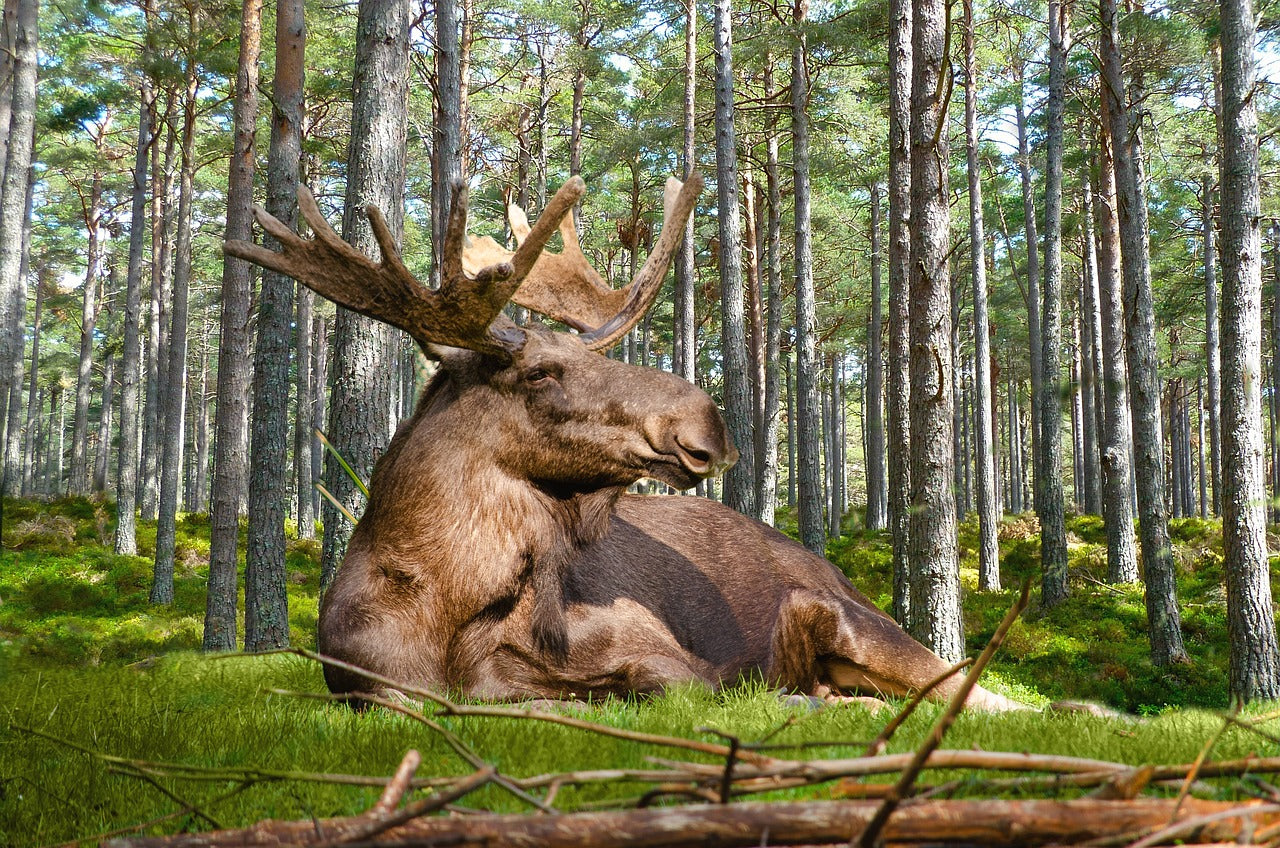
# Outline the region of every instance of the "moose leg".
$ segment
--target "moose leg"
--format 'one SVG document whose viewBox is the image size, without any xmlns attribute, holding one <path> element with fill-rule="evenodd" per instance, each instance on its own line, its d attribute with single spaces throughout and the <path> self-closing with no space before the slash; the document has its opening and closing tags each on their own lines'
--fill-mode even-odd
<svg viewBox="0 0 1280 848">
<path fill-rule="evenodd" d="M 911 637 L 890 618 L 851 599 L 820 590 L 795 590 L 784 600 L 773 635 L 769 677 L 794 690 L 808 694 L 824 694 L 829 688 L 844 694 L 864 693 L 885 696 L 902 696 L 918 690 L 947 670 L 947 664 Z M 967 698 L 967 706 L 990 711 L 1021 709 L 1025 706 L 978 686 Z M 954 693 L 961 683 L 958 675 L 945 681 L 931 692 L 931 697 L 940 701 Z"/>
</svg>

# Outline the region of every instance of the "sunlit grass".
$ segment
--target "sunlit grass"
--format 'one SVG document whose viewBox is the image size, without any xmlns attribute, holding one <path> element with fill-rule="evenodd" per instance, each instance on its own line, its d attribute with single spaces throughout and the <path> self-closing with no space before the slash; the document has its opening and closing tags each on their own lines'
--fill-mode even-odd
<svg viewBox="0 0 1280 848">
<path fill-rule="evenodd" d="M 139 526 L 141 557 L 117 557 L 110 551 L 111 507 L 79 499 L 49 505 L 4 501 L 4 550 L 0 557 L 0 845 L 40 845 L 100 833 L 172 813 L 181 806 L 148 782 L 119 773 L 103 760 L 37 735 L 50 734 L 101 754 L 214 768 L 389 775 L 410 746 L 423 752 L 420 776 L 458 776 L 471 770 L 437 735 L 406 718 L 380 709 L 361 713 L 329 703 L 274 694 L 270 691 L 324 692 L 320 668 L 297 656 L 213 658 L 200 655 L 209 530 L 206 516 L 186 515 L 179 525 L 175 604 L 160 608 L 148 604 L 154 524 Z M 1138 723 L 1070 714 L 961 715 L 944 747 L 1063 754 L 1135 763 L 1191 761 L 1222 722 L 1213 712 L 1180 707 L 1226 707 L 1226 599 L 1222 590 L 1220 524 L 1189 519 L 1172 524 L 1190 664 L 1170 669 L 1154 668 L 1147 654 L 1141 586 L 1102 587 L 1105 555 L 1100 522 L 1088 517 L 1071 519 L 1072 598 L 1050 611 L 1034 605 L 1015 626 L 984 683 L 1036 707 L 1058 698 L 1088 699 L 1152 716 Z M 707 727 L 751 741 L 782 729 L 773 742 L 825 741 L 839 745 L 778 753 L 779 757 L 855 757 L 887 720 L 854 706 L 807 712 L 786 708 L 768 687 L 749 683 L 716 694 L 701 687 L 679 688 L 653 700 L 611 701 L 586 707 L 586 717 L 615 726 L 715 741 Z M 443 718 L 443 723 L 487 762 L 514 776 L 603 768 L 652 768 L 649 756 L 677 758 L 686 754 L 541 723 L 492 718 Z M 379 790 L 264 778 L 228 800 L 213 802 L 239 785 L 225 776 L 213 783 L 157 778 L 160 785 L 226 827 L 264 819 L 355 814 L 371 806 Z M 852 528 L 827 553 L 876 602 L 887 608 L 892 598 L 889 537 Z M 320 547 L 314 541 L 290 539 L 288 559 L 290 615 L 294 645 L 314 644 Z M 960 536 L 968 643 L 976 654 L 1013 601 L 1014 590 L 982 594 L 976 590 L 975 525 L 964 523 Z M 1010 518 L 1002 530 L 1002 572 L 1007 586 L 1038 575 L 1038 542 L 1033 519 Z M 556 804 L 566 808 L 637 795 L 648 788 L 634 783 L 562 789 Z M 1265 739 L 1232 728 L 1215 745 L 1213 759 L 1280 752 Z M 929 704 L 904 725 L 889 750 L 908 751 L 920 743 L 940 708 Z M 528 810 L 526 803 L 491 787 L 465 799 L 467 805 L 505 811 Z M 193 812 L 151 828 L 155 832 L 210 828 L 209 820 Z M 805 789 L 773 797 L 822 796 L 826 789 Z M 929 772 L 923 780 L 936 784 L 960 775 Z M 1233 797 L 1234 783 L 1219 790 Z"/>
</svg>

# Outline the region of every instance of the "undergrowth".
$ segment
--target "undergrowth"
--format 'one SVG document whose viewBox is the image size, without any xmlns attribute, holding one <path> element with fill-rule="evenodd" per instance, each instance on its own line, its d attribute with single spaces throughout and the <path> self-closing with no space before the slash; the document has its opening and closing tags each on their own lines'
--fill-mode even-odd
<svg viewBox="0 0 1280 848">
<path fill-rule="evenodd" d="M 387 776 L 410 746 L 423 752 L 422 776 L 460 775 L 470 770 L 437 736 L 401 716 L 378 710 L 358 714 L 344 707 L 277 694 L 271 690 L 325 691 L 319 668 L 295 656 L 211 658 L 199 654 L 210 527 L 206 516 L 188 514 L 179 524 L 175 604 L 158 608 L 147 603 L 155 524 L 139 524 L 139 557 L 116 557 L 109 546 L 114 519 L 111 505 L 73 498 L 48 504 L 5 500 L 0 561 L 0 803 L 0 846 L 38 845 L 97 834 L 175 812 L 181 799 L 202 809 L 152 827 L 150 833 L 244 825 L 263 818 L 318 818 L 364 811 L 378 791 L 262 775 L 233 797 L 214 802 L 242 784 L 236 780 L 142 782 L 90 753 L 46 738 L 45 733 L 101 754 L 198 766 Z M 1135 763 L 1191 761 L 1222 722 L 1212 712 L 1173 708 L 1226 706 L 1226 626 L 1219 523 L 1190 519 L 1172 522 L 1185 636 L 1192 663 L 1170 669 L 1154 668 L 1147 654 L 1141 587 L 1105 585 L 1105 540 L 1100 520 L 1079 516 L 1070 520 L 1071 598 L 1050 611 L 1034 604 L 1014 627 L 984 682 L 992 688 L 1037 707 L 1058 698 L 1093 700 L 1152 718 L 1136 723 L 1069 714 L 961 715 L 944 746 L 1066 754 Z M 751 741 L 792 722 L 771 741 L 840 743 L 793 753 L 798 757 L 854 757 L 886 721 L 860 708 L 789 711 L 766 686 L 748 683 L 719 693 L 692 686 L 646 701 L 613 701 L 589 706 L 586 717 L 617 726 L 690 738 L 711 727 Z M 591 768 L 647 768 L 647 756 L 674 757 L 673 752 L 541 723 L 454 717 L 442 721 L 498 769 L 517 776 Z M 863 530 L 850 519 L 843 537 L 830 543 L 827 555 L 876 603 L 887 609 L 892 601 L 891 549 L 887 535 Z M 967 640 L 974 653 L 986 643 L 1015 593 L 976 591 L 976 522 L 962 523 L 960 541 Z M 317 543 L 290 538 L 288 565 L 293 644 L 309 648 L 314 642 L 319 565 Z M 1009 588 L 1038 577 L 1038 530 L 1032 517 L 1011 517 L 1001 527 L 1002 579 Z M 556 805 L 571 808 L 643 792 L 639 785 L 622 783 L 562 791 Z M 1233 728 L 1214 747 L 1213 759 L 1280 752 L 1280 747 Z M 920 742 L 940 707 L 927 705 L 902 728 L 890 750 L 909 751 Z M 466 804 L 511 812 L 529 807 L 492 787 L 468 799 Z M 794 532 L 794 518 L 784 509 L 779 525 Z M 776 797 L 823 795 L 826 790 L 807 789 Z"/>
</svg>

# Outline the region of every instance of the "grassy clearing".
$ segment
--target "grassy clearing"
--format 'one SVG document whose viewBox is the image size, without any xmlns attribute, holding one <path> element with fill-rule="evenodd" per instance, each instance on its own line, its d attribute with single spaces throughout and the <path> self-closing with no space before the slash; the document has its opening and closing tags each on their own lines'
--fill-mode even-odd
<svg viewBox="0 0 1280 848">
<path fill-rule="evenodd" d="M 13 501 L 4 502 L 4 550 L 0 561 L 0 846 L 43 845 L 136 824 L 181 809 L 174 797 L 196 804 L 222 827 L 244 825 L 265 817 L 300 818 L 356 813 L 372 805 L 378 790 L 272 778 L 267 774 L 232 798 L 214 802 L 241 785 L 225 774 L 210 782 L 157 778 L 155 785 L 121 774 L 105 761 L 36 734 L 48 733 L 102 754 L 212 768 L 388 775 L 409 746 L 423 752 L 422 776 L 462 775 L 470 770 L 437 736 L 405 718 L 379 710 L 360 715 L 335 705 L 271 694 L 272 688 L 317 693 L 324 689 L 319 668 L 295 656 L 210 658 L 198 655 L 208 540 L 207 519 L 188 515 L 179 529 L 178 601 L 168 609 L 147 605 L 150 560 L 110 554 L 111 508 L 75 499 L 45 506 Z M 1097 586 L 1084 576 L 1101 579 L 1100 527 L 1090 518 L 1072 523 L 1073 598 L 1053 612 L 1034 609 L 1016 626 L 988 681 L 994 688 L 1034 704 L 1061 697 L 1088 698 L 1153 715 L 1138 724 L 1076 715 L 961 715 L 944 746 L 1064 754 L 1138 763 L 1191 761 L 1222 722 L 1210 711 L 1166 707 L 1224 707 L 1226 642 L 1218 525 L 1191 521 L 1174 525 L 1191 665 L 1171 670 L 1150 667 L 1142 627 L 1142 598 L 1138 588 Z M 786 709 L 764 687 L 747 685 L 716 694 L 698 687 L 674 691 L 652 701 L 593 704 L 586 717 L 613 725 L 669 735 L 708 738 L 700 728 L 713 728 L 753 741 L 794 720 L 773 742 L 833 741 L 842 744 L 795 753 L 797 757 L 854 757 L 885 721 L 858 707 L 799 712 Z M 467 717 L 443 722 L 485 759 L 515 777 L 580 769 L 649 767 L 648 756 L 678 757 L 683 754 L 539 723 Z M 888 541 L 852 530 L 830 548 L 833 559 L 877 602 L 887 604 L 890 588 Z M 318 568 L 314 543 L 290 542 L 290 603 L 295 643 L 313 643 Z M 1033 524 L 1016 518 L 1002 532 L 1006 581 L 1011 585 L 1037 568 L 1038 546 Z M 966 606 L 970 645 L 980 649 L 1011 602 L 1013 594 L 967 592 Z M 1213 759 L 1280 753 L 1280 746 L 1233 728 L 1214 747 Z M 556 804 L 568 808 L 643 792 L 635 783 L 563 790 Z M 930 705 L 911 719 L 891 744 L 892 752 L 914 749 L 939 711 Z M 527 810 L 524 802 L 489 788 L 467 799 L 467 805 L 506 811 Z M 192 812 L 152 828 L 153 833 L 210 827 L 209 821 Z M 962 531 L 965 582 L 972 589 L 974 528 Z M 155 528 L 144 525 L 139 533 L 144 554 L 150 554 Z M 1223 784 L 1222 796 L 1236 797 L 1238 784 Z M 957 776 L 931 772 L 929 784 Z"/>
</svg>

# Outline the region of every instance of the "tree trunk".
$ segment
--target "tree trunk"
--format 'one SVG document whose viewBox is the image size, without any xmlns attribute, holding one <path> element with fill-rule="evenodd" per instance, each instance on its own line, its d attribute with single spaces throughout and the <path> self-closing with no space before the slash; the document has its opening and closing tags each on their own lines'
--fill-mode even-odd
<svg viewBox="0 0 1280 848">
<path fill-rule="evenodd" d="M 1102 370 L 1100 297 L 1098 283 L 1098 269 L 1093 218 L 1090 174 L 1086 173 L 1081 178 L 1082 201 L 1080 215 L 1083 231 L 1082 247 L 1083 267 L 1081 298 L 1083 316 L 1082 335 L 1082 376 L 1084 428 L 1084 503 L 1086 512 L 1099 516 L 1103 515 L 1101 457 L 1104 430 L 1102 420 L 1102 382 L 1099 378 Z"/>
<path fill-rule="evenodd" d="M 910 621 L 912 560 L 910 555 L 911 445 L 909 356 L 911 179 L 910 106 L 912 87 L 912 3 L 908 0 L 890 0 L 889 89 L 889 260 L 888 271 L 889 307 L 888 329 L 887 456 L 888 510 L 893 552 L 893 617 L 904 626 Z"/>
<path fill-rule="evenodd" d="M 794 349 L 787 352 L 784 363 L 786 388 L 788 463 L 788 507 L 796 508 L 798 497 L 798 490 L 797 479 L 798 473 L 796 416 L 794 364 Z"/>
<path fill-rule="evenodd" d="M 885 457 L 885 430 L 883 397 L 885 371 L 883 349 L 884 325 L 882 283 L 882 188 L 878 180 L 870 188 L 871 215 L 870 225 L 871 245 L 871 302 L 868 326 L 868 350 L 866 368 L 866 476 L 867 504 L 865 518 L 866 528 L 874 530 L 884 529 L 888 522 L 888 511 Z"/>
<path fill-rule="evenodd" d="M 249 360 L 252 265 L 224 254 L 213 473 L 210 510 L 211 528 L 210 563 L 203 645 L 206 651 L 231 651 L 237 647 L 237 579 L 238 517 L 241 498 L 247 484 L 247 399 L 250 383 Z M 254 125 L 257 113 L 258 58 L 261 33 L 261 0 L 243 0 L 233 124 L 233 149 L 228 185 L 226 239 L 252 240 L 251 209 L 255 161 Z"/>
<path fill-rule="evenodd" d="M 781 353 L 782 324 L 781 193 L 779 174 L 779 141 L 776 112 L 771 112 L 767 129 L 765 173 L 768 198 L 765 231 L 765 270 L 767 281 L 766 367 L 764 401 L 765 418 L 762 436 L 763 453 L 756 458 L 761 467 L 759 501 L 761 521 L 774 524 L 779 468 L 778 441 L 780 425 Z M 772 57 L 767 60 L 764 83 L 766 91 L 774 91 Z"/>
<path fill-rule="evenodd" d="M 114 393 L 114 351 L 108 350 L 104 358 L 102 400 L 97 432 L 99 449 L 95 459 L 92 486 L 92 491 L 96 493 L 105 493 L 107 486 L 107 478 L 111 441 L 111 431 L 113 415 Z"/>
<path fill-rule="evenodd" d="M 31 498 L 34 493 L 34 471 L 37 464 L 35 449 L 35 438 L 40 410 L 37 402 L 40 344 L 42 329 L 44 293 L 46 288 L 44 280 L 37 280 L 35 308 L 32 335 L 32 342 L 24 433 L 23 458 L 20 495 L 24 498 Z"/>
<path fill-rule="evenodd" d="M 734 106 L 731 0 L 717 0 L 715 8 L 715 117 L 718 217 L 720 248 L 719 263 L 725 420 L 730 435 L 739 452 L 739 462 L 724 474 L 725 503 L 737 511 L 756 517 L 753 410 L 746 341 L 736 139 L 733 114 Z"/>
<path fill-rule="evenodd" d="M 174 600 L 174 561 L 176 549 L 176 524 L 178 505 L 179 472 L 182 467 L 183 429 L 185 421 L 187 332 L 189 292 L 192 262 L 192 212 L 195 159 L 195 127 L 197 108 L 198 79 L 194 57 L 188 57 L 187 62 L 180 172 L 180 181 L 175 258 L 167 388 L 164 397 L 163 457 L 160 469 L 160 487 L 154 575 L 150 595 L 151 603 L 168 604 Z M 195 12 L 190 11 L 188 34 L 195 41 Z"/>
<path fill-rule="evenodd" d="M 287 475 L 289 368 L 294 282 L 280 273 L 263 271 L 259 301 L 253 383 L 254 408 L 251 426 L 248 531 L 245 576 L 245 649 L 251 651 L 270 650 L 289 646 L 289 630 L 284 521 L 287 510 Z M 275 41 L 276 59 L 272 91 L 272 128 L 268 161 L 267 211 L 291 230 L 296 230 L 304 87 L 305 22 L 301 0 L 277 2 Z M 277 250 L 280 244 L 268 236 L 263 242 L 268 249 Z"/>
<path fill-rule="evenodd" d="M 1124 357 L 1124 324 L 1122 310 L 1119 224 L 1116 205 L 1115 175 L 1113 163 L 1111 126 L 1107 111 L 1101 113 L 1099 184 L 1092 208 L 1097 232 L 1098 285 L 1101 320 L 1101 352 L 1104 406 L 1101 460 L 1103 479 L 1103 514 L 1107 532 L 1108 580 L 1113 583 L 1131 583 L 1140 579 L 1133 530 L 1133 522 L 1130 431 L 1127 379 Z"/>
<path fill-rule="evenodd" d="M 362 210 L 370 203 L 382 209 L 397 244 L 401 236 L 404 206 L 408 38 L 410 10 L 405 0 L 368 0 L 359 6 L 351 142 L 348 154 L 348 178 L 342 236 L 356 248 L 372 255 L 377 246 Z M 364 482 L 368 482 L 375 462 L 391 437 L 388 412 L 397 347 L 389 327 L 340 307 L 334 331 L 328 428 L 330 441 Z M 331 504 L 324 509 L 324 536 L 322 554 L 322 586 L 327 588 L 344 556 L 352 527 Z M 357 487 L 331 458 L 325 465 L 325 485 L 340 502 L 356 516 L 364 509 Z"/>
<path fill-rule="evenodd" d="M 1220 415 L 1221 403 L 1220 354 L 1219 338 L 1217 262 L 1215 239 L 1213 185 L 1210 175 L 1205 175 L 1202 185 L 1202 225 L 1204 249 L 1204 285 L 1206 342 L 1205 340 L 1209 426 L 1209 439 L 1212 491 L 1212 511 L 1214 515 L 1221 515 L 1222 476 Z"/>
<path fill-rule="evenodd" d="M 164 346 L 163 313 L 167 299 L 164 293 L 168 223 L 168 198 L 171 181 L 167 175 L 173 144 L 172 124 L 174 96 L 171 90 L 167 92 L 166 112 L 163 118 L 155 112 L 157 142 L 162 125 L 167 129 L 166 155 L 162 161 L 160 145 L 154 141 L 151 150 L 151 188 L 150 209 L 151 231 L 151 274 L 148 301 L 145 370 L 145 401 L 142 425 L 140 466 L 138 474 L 136 500 L 142 517 L 147 520 L 155 519 L 158 496 L 157 475 L 159 429 L 163 426 L 161 393 L 164 385 L 162 375 L 166 355 Z"/>
<path fill-rule="evenodd" d="M 1280 668 L 1268 561 L 1261 411 L 1261 367 L 1262 273 L 1257 109 L 1255 101 L 1255 16 L 1251 0 L 1220 0 L 1222 71 L 1222 120 L 1221 159 L 1223 267 L 1222 318 L 1222 422 L 1224 571 L 1226 575 L 1230 656 L 1230 691 L 1234 698 L 1273 700 L 1280 696 Z"/>
<path fill-rule="evenodd" d="M 195 498 L 188 505 L 188 509 L 207 513 L 209 501 L 208 479 L 209 463 L 209 370 L 210 347 L 208 342 L 210 329 L 206 322 L 203 335 L 201 357 L 201 372 L 198 394 L 199 406 L 195 421 L 196 430 L 195 443 L 195 478 L 194 482 Z"/>
<path fill-rule="evenodd" d="M 324 316 L 318 313 L 313 316 L 311 328 L 312 341 L 311 385 L 309 395 L 312 403 L 310 417 L 313 428 L 318 428 L 326 419 L 326 395 L 325 388 L 328 384 L 327 366 L 329 343 L 328 327 Z M 321 503 L 319 491 L 315 489 L 314 482 L 322 480 L 323 470 L 323 456 L 324 452 L 319 440 L 312 435 L 309 441 L 310 448 L 311 476 L 313 483 L 311 494 L 313 515 L 320 515 Z"/>
<path fill-rule="evenodd" d="M 820 453 L 820 413 L 819 388 L 821 367 L 817 351 L 816 308 L 812 264 L 811 207 L 809 161 L 808 70 L 807 44 L 803 34 L 808 12 L 808 0 L 794 0 L 793 20 L 798 32 L 792 52 L 791 110 L 793 142 L 794 225 L 795 231 L 796 349 L 797 354 L 796 399 L 797 414 L 799 525 L 801 540 L 808 549 L 820 555 L 825 551 Z"/>
<path fill-rule="evenodd" d="M 970 261 L 972 268 L 973 300 L 975 443 L 977 508 L 979 516 L 979 590 L 996 591 L 1001 589 L 999 567 L 998 530 L 1000 517 L 997 506 L 992 425 L 992 385 L 990 369 L 990 346 L 985 255 L 985 237 L 978 146 L 976 61 L 974 7 L 973 0 L 964 0 L 965 23 L 964 46 L 966 157 L 969 195 Z"/>
<path fill-rule="evenodd" d="M 910 550 L 914 568 L 911 585 L 911 631 L 916 638 L 948 662 L 957 662 L 965 652 L 960 606 L 955 498 L 951 486 L 953 474 L 951 341 L 947 328 L 951 288 L 948 264 L 950 249 L 948 171 L 938 163 L 948 163 L 948 141 L 945 129 L 947 96 L 943 78 L 946 55 L 947 8 L 944 0 L 913 0 L 913 65 L 911 113 L 910 410 L 911 466 Z"/>
<path fill-rule="evenodd" d="M 298 535 L 300 539 L 312 539 L 315 535 L 315 516 L 313 495 L 314 481 L 311 474 L 310 445 L 314 438 L 312 432 L 318 422 L 312 421 L 312 354 L 311 349 L 314 308 L 314 292 L 299 283 L 296 289 L 296 410 L 294 440 L 294 473 L 297 499 L 296 512 Z"/>
<path fill-rule="evenodd" d="M 1050 50 L 1046 145 L 1045 247 L 1043 309 L 1040 330 L 1042 334 L 1041 379 L 1042 384 L 1039 463 L 1040 491 L 1039 500 L 1042 571 L 1042 604 L 1052 607 L 1068 596 L 1068 563 L 1062 478 L 1061 409 L 1062 388 L 1061 377 L 1062 222 L 1063 142 L 1067 53 L 1070 48 L 1070 6 L 1061 0 L 1049 0 Z"/>
<path fill-rule="evenodd" d="M 747 348 L 752 416 L 753 457 L 755 466 L 752 482 L 755 517 L 760 518 L 764 511 L 764 469 L 765 397 L 766 361 L 763 293 L 761 259 L 763 245 L 759 229 L 760 193 L 749 161 L 743 171 L 743 252 L 745 260 L 746 307 L 748 320 Z M 648 327 L 648 314 L 644 324 Z"/>
<path fill-rule="evenodd" d="M 93 374 L 93 356 L 94 336 L 99 310 L 97 295 L 102 269 L 102 248 L 100 236 L 102 216 L 103 175 L 99 164 L 102 160 L 106 133 L 110 123 L 110 112 L 97 134 L 95 167 L 88 197 L 85 201 L 83 217 L 87 234 L 86 255 L 86 270 L 82 300 L 79 354 L 78 362 L 70 473 L 70 492 L 81 496 L 88 493 L 91 482 L 88 461 L 88 422 Z"/>
<path fill-rule="evenodd" d="M 1280 220 L 1272 219 L 1273 248 L 1272 253 L 1272 263 L 1273 271 L 1271 309 L 1271 408 L 1271 502 L 1270 521 L 1280 522 L 1280 419 L 1280 406 L 1276 406 L 1280 398 Z"/>
<path fill-rule="evenodd" d="M 16 14 L 11 20 L 13 45 L 10 120 L 6 128 L 9 140 L 0 190 L 0 413 L 4 414 L 4 464 L 0 490 L 6 495 L 18 495 L 21 482 L 20 440 L 15 418 L 11 413 L 11 389 L 22 384 L 24 351 L 23 334 L 25 323 L 26 285 L 22 272 L 24 247 L 29 237 L 26 224 L 29 217 L 27 198 L 34 143 L 33 135 L 37 104 L 38 0 L 17 0 Z"/>
<path fill-rule="evenodd" d="M 696 345 L 695 332 L 695 262 L 694 223 L 691 215 L 685 225 L 683 239 L 675 259 L 674 354 L 675 373 L 691 383 L 695 382 Z M 695 0 L 687 0 L 685 20 L 685 58 L 684 73 L 682 179 L 688 180 L 695 170 L 696 160 L 696 137 L 697 119 L 695 97 L 697 73 L 697 41 L 696 36 L 697 10 Z"/>
<path fill-rule="evenodd" d="M 1037 235 L 1035 203 L 1024 101 L 1025 67 L 1020 62 L 1017 68 L 1015 112 L 1023 203 L 1027 261 L 1027 286 L 1028 334 L 1031 389 L 1030 397 L 1031 417 L 1030 435 L 1033 506 L 1037 515 L 1040 514 L 1041 495 L 1039 482 L 1041 471 L 1040 465 L 1043 416 L 1040 409 L 1043 389 L 1043 340 L 1041 334 L 1039 240 Z"/>
<path fill-rule="evenodd" d="M 1147 612 L 1153 662 L 1160 666 L 1186 660 L 1175 593 L 1174 566 L 1168 533 L 1163 481 L 1158 370 L 1142 164 L 1141 131 L 1127 109 L 1119 41 L 1119 26 L 1114 0 L 1100 0 L 1100 25 L 1104 100 L 1114 141 L 1112 153 L 1116 178 L 1123 276 L 1126 354 L 1131 395 L 1131 420 Z M 1131 93 L 1135 104 L 1142 105 L 1142 87 L 1137 79 Z"/>
<path fill-rule="evenodd" d="M 463 141 L 462 130 L 463 114 L 461 54 L 459 28 L 459 5 L 449 2 L 436 4 L 434 18 L 436 95 L 433 102 L 432 153 L 432 256 L 433 276 L 438 275 L 451 199 L 451 188 L 454 182 L 462 178 L 461 158 Z"/>
</svg>

